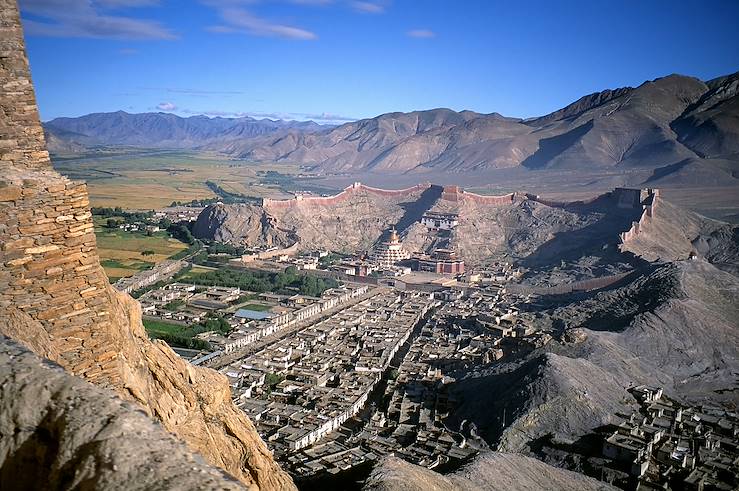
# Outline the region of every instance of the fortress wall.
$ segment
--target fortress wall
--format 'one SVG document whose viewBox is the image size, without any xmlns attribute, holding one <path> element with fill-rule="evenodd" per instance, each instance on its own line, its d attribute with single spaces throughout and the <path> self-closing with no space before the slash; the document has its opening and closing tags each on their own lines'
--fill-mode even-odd
<svg viewBox="0 0 739 491">
<path fill-rule="evenodd" d="M 553 295 L 559 295 L 582 291 L 591 291 L 608 287 L 622 280 L 633 272 L 632 271 L 612 275 L 594 278 L 556 285 L 543 287 L 520 285 L 507 285 L 506 288 L 509 292 L 520 294 Z"/>
<path fill-rule="evenodd" d="M 482 195 L 465 191 L 458 186 L 445 186 L 442 193 L 441 199 L 447 201 L 455 202 L 466 201 L 470 201 L 478 204 L 487 205 L 495 205 L 497 206 L 511 204 L 515 198 L 515 193 L 499 196 Z"/>
<path fill-rule="evenodd" d="M 389 190 L 371 187 L 359 183 L 355 183 L 336 195 L 327 197 L 301 196 L 287 200 L 263 199 L 263 207 L 268 210 L 283 210 L 298 205 L 303 205 L 330 206 L 345 201 L 358 192 L 363 191 L 372 194 L 385 197 L 401 197 L 424 191 L 429 188 L 432 184 L 420 184 L 408 188 L 396 190 Z"/>
<path fill-rule="evenodd" d="M 651 222 L 654 219 L 656 210 L 660 201 L 660 194 L 658 189 L 649 189 L 647 197 L 644 201 L 643 211 L 638 222 L 633 222 L 631 228 L 627 231 L 620 234 L 621 245 L 620 248 L 623 249 L 623 245 L 637 239 L 639 236 Z"/>
<path fill-rule="evenodd" d="M 565 201 L 561 201 L 551 200 L 529 193 L 524 193 L 524 197 L 529 200 L 537 202 L 545 205 L 550 207 L 563 208 L 577 206 L 581 206 L 588 205 L 593 203 L 602 197 L 602 195 L 595 196 L 591 198 L 584 200 L 571 201 L 569 202 Z"/>
<path fill-rule="evenodd" d="M 0 197 L 0 214 L 4 228 L 1 241 L 0 261 L 3 265 L 0 275 L 0 308 L 14 307 L 39 322 L 50 335 L 58 339 L 57 347 L 63 365 L 74 374 L 84 376 L 94 382 L 110 386 L 121 386 L 117 352 L 112 350 L 112 342 L 105 334 L 110 326 L 110 299 L 107 292 L 108 280 L 99 264 L 91 213 L 85 185 L 59 176 L 55 179 L 44 175 L 44 181 L 32 178 L 24 179 L 17 175 L 12 181 L 3 181 L 6 196 Z"/>
</svg>

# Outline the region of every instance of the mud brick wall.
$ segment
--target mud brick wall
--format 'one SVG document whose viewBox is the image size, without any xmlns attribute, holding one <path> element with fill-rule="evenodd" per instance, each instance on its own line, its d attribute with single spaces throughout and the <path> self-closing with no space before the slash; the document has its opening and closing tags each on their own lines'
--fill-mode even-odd
<svg viewBox="0 0 739 491">
<path fill-rule="evenodd" d="M 30 78 L 27 60 L 23 43 L 22 29 L 15 0 L 0 0 L 0 170 L 11 165 L 33 168 L 50 168 L 49 156 L 45 146 L 43 131 L 40 125 L 33 86 Z"/>
<path fill-rule="evenodd" d="M 483 205 L 505 205 L 513 203 L 516 196 L 514 192 L 506 195 L 497 196 L 487 195 L 482 195 L 466 191 L 455 185 L 445 186 L 442 193 L 441 200 L 452 202 L 468 201 Z"/>
</svg>

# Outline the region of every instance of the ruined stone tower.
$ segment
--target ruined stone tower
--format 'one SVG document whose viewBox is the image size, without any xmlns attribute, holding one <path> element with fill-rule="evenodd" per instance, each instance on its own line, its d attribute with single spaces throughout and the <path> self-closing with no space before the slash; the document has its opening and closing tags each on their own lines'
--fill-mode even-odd
<svg viewBox="0 0 739 491">
<path fill-rule="evenodd" d="M 0 0 L 0 333 L 14 338 L 40 355 L 58 362 L 68 371 L 96 384 L 113 389 L 120 397 L 135 402 L 213 464 L 224 469 L 245 483 L 263 489 L 294 489 L 292 481 L 276 464 L 248 418 L 232 404 L 227 379 L 211 370 L 193 367 L 183 361 L 163 342 L 149 342 L 141 322 L 140 307 L 130 296 L 115 291 L 109 284 L 98 258 L 86 185 L 63 177 L 52 169 L 44 141 L 26 58 L 19 15 L 15 0 Z"/>
</svg>

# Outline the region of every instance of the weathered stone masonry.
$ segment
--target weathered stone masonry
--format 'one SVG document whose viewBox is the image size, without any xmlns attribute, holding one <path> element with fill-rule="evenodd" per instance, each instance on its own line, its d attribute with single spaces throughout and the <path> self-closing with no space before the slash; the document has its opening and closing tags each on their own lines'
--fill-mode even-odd
<svg viewBox="0 0 739 491">
<path fill-rule="evenodd" d="M 17 308 L 41 323 L 47 332 L 57 339 L 57 347 L 64 365 L 74 374 L 82 375 L 94 382 L 120 387 L 119 369 L 117 365 L 117 354 L 109 337 L 105 335 L 110 325 L 110 298 L 107 279 L 99 264 L 93 227 L 85 185 L 59 177 L 43 176 L 44 180 L 39 180 L 35 171 L 3 177 L 4 191 L 0 197 L 0 228 L 3 232 L 0 259 L 4 266 L 0 271 L 0 308 Z"/>
<path fill-rule="evenodd" d="M 0 334 L 10 335 L 39 354 L 57 361 L 67 370 L 97 384 L 114 389 L 120 397 L 137 403 L 209 462 L 226 470 L 251 488 L 268 489 L 295 489 L 290 477 L 279 469 L 248 418 L 233 405 L 227 379 L 213 370 L 192 367 L 182 360 L 163 342 L 149 342 L 141 321 L 140 305 L 129 296 L 118 292 L 110 285 L 99 262 L 86 185 L 63 177 L 52 169 L 46 150 L 27 64 L 17 6 L 14 0 L 0 0 L 0 198 Z"/>
<path fill-rule="evenodd" d="M 49 157 L 45 144 L 43 130 L 38 123 L 38 114 L 33 87 L 30 77 L 23 41 L 23 35 L 15 0 L 0 0 L 0 82 L 0 165 L 1 171 L 5 163 L 30 168 L 50 168 Z"/>
</svg>

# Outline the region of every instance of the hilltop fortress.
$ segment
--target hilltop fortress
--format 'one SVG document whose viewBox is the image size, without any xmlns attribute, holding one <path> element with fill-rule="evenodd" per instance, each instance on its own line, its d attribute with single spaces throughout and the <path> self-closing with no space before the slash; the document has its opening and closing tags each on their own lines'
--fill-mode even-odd
<svg viewBox="0 0 739 491">
<path fill-rule="evenodd" d="M 299 195 L 287 200 L 264 199 L 261 204 L 214 205 L 206 208 L 196 222 L 193 231 L 197 237 L 253 247 L 296 247 L 303 250 L 327 249 L 352 254 L 370 251 L 390 228 L 396 229 L 406 248 L 413 254 L 431 255 L 437 250 L 448 251 L 459 256 L 472 265 L 505 256 L 523 258 L 553 239 L 556 234 L 584 228 L 604 219 L 614 219 L 614 227 L 611 231 L 613 242 L 628 240 L 633 223 L 639 222 L 643 207 L 656 199 L 657 191 L 619 188 L 588 200 L 569 202 L 549 200 L 530 193 L 516 192 L 498 196 L 473 193 L 458 186 L 440 186 L 427 183 L 396 190 L 375 188 L 356 181 L 334 196 Z"/>
</svg>

